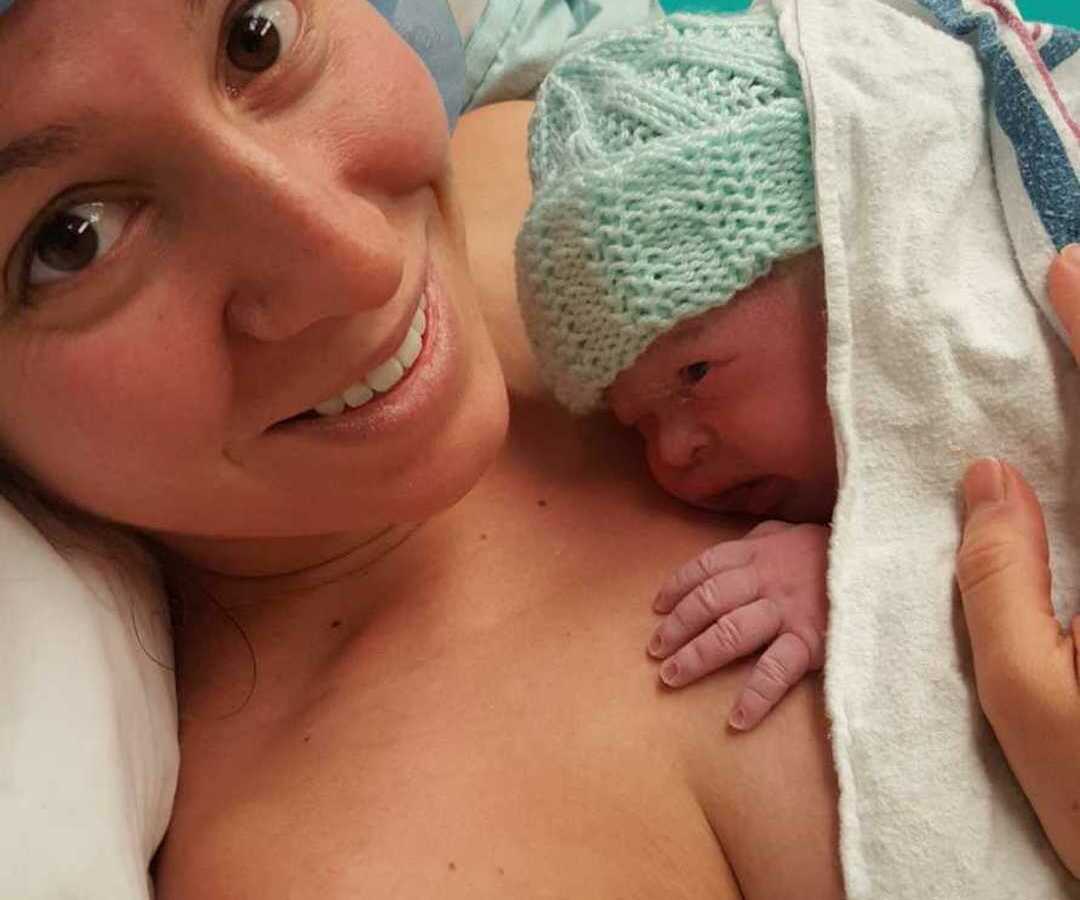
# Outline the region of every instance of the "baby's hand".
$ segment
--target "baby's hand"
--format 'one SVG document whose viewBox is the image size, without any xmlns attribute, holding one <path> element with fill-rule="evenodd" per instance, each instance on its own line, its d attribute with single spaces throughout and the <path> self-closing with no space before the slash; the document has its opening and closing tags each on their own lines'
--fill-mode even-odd
<svg viewBox="0 0 1080 900">
<path fill-rule="evenodd" d="M 752 729 L 807 672 L 820 669 L 824 663 L 827 616 L 826 570 L 830 528 L 771 521 L 758 525 L 741 540 L 717 544 L 677 571 L 663 586 L 654 602 L 654 611 L 666 615 L 647 647 L 653 657 L 665 659 L 660 676 L 666 685 L 679 688 L 769 645 L 756 664 L 732 712 L 728 723 L 739 730 Z"/>
</svg>

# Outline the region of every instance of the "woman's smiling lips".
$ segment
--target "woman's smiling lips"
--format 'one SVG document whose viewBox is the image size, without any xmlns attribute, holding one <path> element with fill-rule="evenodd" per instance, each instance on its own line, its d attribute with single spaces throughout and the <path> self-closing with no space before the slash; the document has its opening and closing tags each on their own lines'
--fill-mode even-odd
<svg viewBox="0 0 1080 900">
<path fill-rule="evenodd" d="M 423 269 L 423 278 L 418 294 L 408 306 L 408 313 L 375 353 L 371 354 L 367 369 L 353 375 L 350 383 L 338 384 L 289 417 L 274 422 L 267 430 L 276 431 L 296 424 L 323 419 L 337 418 L 373 404 L 386 395 L 395 391 L 419 363 L 425 349 L 431 339 L 428 333 L 435 314 L 429 302 L 432 283 L 431 264 L 428 260 Z"/>
<path fill-rule="evenodd" d="M 460 373 L 460 355 L 452 325 L 454 319 L 435 265 L 428 262 L 424 284 L 416 302 L 393 336 L 385 342 L 381 357 L 373 358 L 372 369 L 377 369 L 393 357 L 416 322 L 416 310 L 425 302 L 421 346 L 411 365 L 401 378 L 362 404 L 337 414 L 322 416 L 309 408 L 299 416 L 275 424 L 265 432 L 265 436 L 284 439 L 290 436 L 333 439 L 347 442 L 359 438 L 369 438 L 413 421 L 419 424 L 424 419 L 433 426 L 439 418 L 439 400 Z M 359 371 L 353 375 L 355 385 L 366 373 Z M 335 389 L 345 392 L 349 386 L 339 383 Z"/>
</svg>

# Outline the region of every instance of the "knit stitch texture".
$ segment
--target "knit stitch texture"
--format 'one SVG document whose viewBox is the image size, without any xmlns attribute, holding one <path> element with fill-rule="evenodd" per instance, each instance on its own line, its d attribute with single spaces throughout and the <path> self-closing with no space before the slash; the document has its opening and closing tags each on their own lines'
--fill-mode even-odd
<svg viewBox="0 0 1080 900">
<path fill-rule="evenodd" d="M 542 375 L 562 404 L 581 414 L 601 406 L 603 391 L 658 336 L 680 322 L 723 304 L 768 271 L 773 263 L 818 245 L 808 121 L 798 71 L 786 53 L 770 12 L 715 16 L 680 16 L 587 43 L 559 63 L 542 85 L 530 127 L 529 146 L 534 198 L 517 241 L 519 299 Z"/>
</svg>

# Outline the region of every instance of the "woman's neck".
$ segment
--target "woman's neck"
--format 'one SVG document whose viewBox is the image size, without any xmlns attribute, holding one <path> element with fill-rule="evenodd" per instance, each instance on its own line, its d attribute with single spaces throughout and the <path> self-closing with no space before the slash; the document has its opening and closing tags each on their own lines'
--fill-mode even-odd
<svg viewBox="0 0 1080 900">
<path fill-rule="evenodd" d="M 422 530 L 415 524 L 383 529 L 372 534 L 317 538 L 232 541 L 210 547 L 186 540 L 160 543 L 169 592 L 172 597 L 178 682 L 183 715 L 231 717 L 252 701 L 257 683 L 273 694 L 285 685 L 304 685 L 309 674 L 366 627 L 395 598 L 385 585 L 400 583 L 416 566 L 415 536 Z"/>
<path fill-rule="evenodd" d="M 365 573 L 392 557 L 419 529 L 417 523 L 386 527 L 370 533 L 254 539 L 214 540 L 173 536 L 160 539 L 168 569 L 183 582 L 195 582 L 200 590 L 212 595 L 220 607 L 231 610 L 261 605 L 272 599 L 317 591 L 321 587 Z"/>
</svg>

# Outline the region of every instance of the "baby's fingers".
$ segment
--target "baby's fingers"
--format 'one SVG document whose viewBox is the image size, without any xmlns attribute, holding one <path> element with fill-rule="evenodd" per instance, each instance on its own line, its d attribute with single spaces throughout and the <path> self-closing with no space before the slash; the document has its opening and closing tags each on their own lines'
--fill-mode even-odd
<svg viewBox="0 0 1080 900">
<path fill-rule="evenodd" d="M 811 652 L 805 641 L 789 631 L 778 637 L 761 656 L 753 669 L 729 719 L 729 725 L 738 730 L 745 731 L 754 728 L 783 697 L 810 669 L 812 658 Z"/>
<path fill-rule="evenodd" d="M 724 616 L 696 638 L 669 658 L 661 667 L 660 674 L 664 683 L 671 687 L 681 687 L 717 670 L 736 660 L 755 652 L 776 636 L 781 626 L 781 613 L 776 604 L 769 599 L 759 599 Z"/>
<path fill-rule="evenodd" d="M 654 612 L 663 614 L 671 612 L 677 603 L 694 590 L 715 576 L 728 570 L 745 566 L 752 560 L 753 548 L 747 542 L 733 541 L 716 545 L 681 567 L 664 582 L 653 603 Z"/>
<path fill-rule="evenodd" d="M 665 658 L 733 610 L 752 602 L 759 597 L 759 586 L 753 567 L 746 566 L 726 571 L 711 577 L 695 588 L 677 603 L 656 629 L 648 645 L 648 653 L 657 658 Z"/>
</svg>

